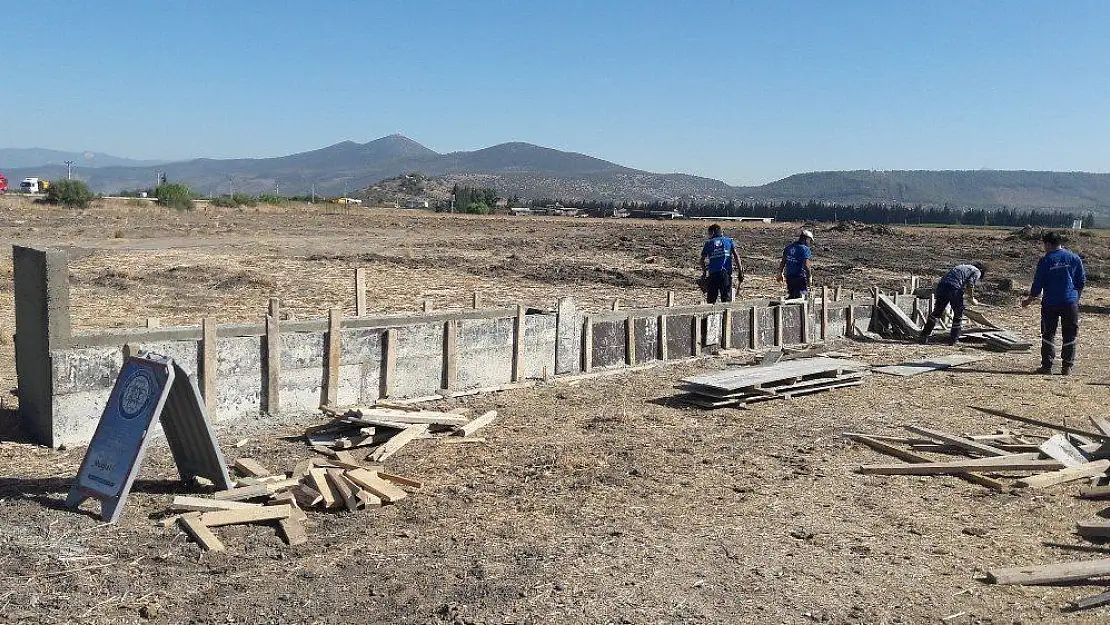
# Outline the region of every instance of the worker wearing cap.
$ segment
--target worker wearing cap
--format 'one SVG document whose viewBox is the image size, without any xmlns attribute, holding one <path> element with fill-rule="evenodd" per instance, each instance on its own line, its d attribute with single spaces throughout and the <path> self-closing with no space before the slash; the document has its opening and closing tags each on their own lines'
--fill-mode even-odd
<svg viewBox="0 0 1110 625">
<path fill-rule="evenodd" d="M 797 241 L 787 246 L 784 250 L 780 265 L 779 282 L 785 281 L 789 299 L 795 299 L 807 296 L 810 278 L 810 270 L 811 246 L 813 238 L 812 230 L 802 230 Z"/>
<path fill-rule="evenodd" d="M 732 275 L 734 263 L 738 273 L 737 283 L 742 283 L 744 279 L 743 267 L 733 239 L 724 236 L 720 225 L 714 224 L 707 229 L 708 238 L 703 247 L 700 259 L 700 264 L 702 271 L 702 279 L 700 283 L 704 284 L 708 303 L 725 302 L 732 302 Z"/>
<path fill-rule="evenodd" d="M 966 290 L 973 305 L 979 305 L 973 291 L 987 271 L 986 263 L 977 261 L 972 263 L 958 265 L 947 272 L 934 289 L 934 306 L 919 337 L 919 341 L 923 344 L 927 343 L 939 319 L 944 313 L 946 308 L 950 305 L 953 313 L 953 320 L 950 330 L 949 345 L 956 345 L 961 331 L 965 307 L 964 298 Z"/>
<path fill-rule="evenodd" d="M 1036 373 L 1050 374 L 1055 356 L 1055 338 L 1057 327 L 1062 325 L 1062 375 L 1069 375 L 1075 362 L 1079 319 L 1078 302 L 1085 287 L 1086 277 L 1082 259 L 1075 253 L 1063 247 L 1064 237 L 1056 232 L 1048 232 L 1042 238 L 1045 255 L 1039 260 L 1029 296 L 1022 301 L 1022 306 L 1027 307 L 1038 297 L 1042 297 L 1041 308 L 1041 366 Z"/>
</svg>

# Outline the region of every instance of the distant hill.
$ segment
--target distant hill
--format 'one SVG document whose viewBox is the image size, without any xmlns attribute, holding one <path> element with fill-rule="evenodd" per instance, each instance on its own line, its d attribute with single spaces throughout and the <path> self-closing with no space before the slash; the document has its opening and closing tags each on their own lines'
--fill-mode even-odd
<svg viewBox="0 0 1110 625">
<path fill-rule="evenodd" d="M 16 168 L 28 168 L 49 165 L 64 166 L 65 161 L 73 161 L 75 166 L 81 168 L 93 168 L 114 166 L 127 167 L 139 167 L 159 164 L 166 161 L 128 159 L 96 152 L 68 152 L 38 148 L 9 148 L 0 150 L 0 172 Z"/>
<path fill-rule="evenodd" d="M 734 187 L 718 180 L 685 174 L 661 174 L 634 169 L 588 155 L 517 142 L 500 144 L 483 149 L 440 154 L 402 135 L 392 135 L 364 143 L 347 141 L 319 149 L 280 157 L 248 159 L 199 159 L 154 165 L 80 166 L 74 173 L 98 193 L 151 187 L 159 171 L 165 171 L 170 180 L 184 182 L 201 194 L 279 192 L 286 195 L 307 194 L 314 188 L 319 195 L 370 194 L 378 183 L 413 171 L 422 173 L 429 191 L 448 189 L 455 184 L 494 187 L 507 196 L 576 200 L 644 201 L 817 200 L 846 203 L 888 202 L 980 208 L 1012 207 L 1088 211 L 1110 216 L 1110 174 L 1021 171 L 835 171 L 798 174 L 762 186 Z M 66 174 L 60 163 L 26 168 L 4 166 L 0 161 L 0 168 L 12 181 L 27 176 L 58 178 Z"/>
</svg>

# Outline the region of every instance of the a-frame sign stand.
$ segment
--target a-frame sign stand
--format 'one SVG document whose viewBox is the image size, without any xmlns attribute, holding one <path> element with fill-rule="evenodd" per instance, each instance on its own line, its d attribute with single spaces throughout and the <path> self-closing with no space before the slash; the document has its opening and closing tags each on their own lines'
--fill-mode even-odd
<svg viewBox="0 0 1110 625">
<path fill-rule="evenodd" d="M 113 388 L 108 402 L 67 499 L 66 505 L 74 509 L 87 499 L 94 498 L 102 501 L 101 518 L 111 524 L 117 521 L 141 464 L 154 425 L 160 422 L 182 480 L 188 483 L 195 477 L 206 477 L 222 490 L 232 487 L 225 462 L 212 428 L 196 381 L 170 358 L 148 354 L 141 357 L 131 357 L 126 360 Z"/>
</svg>

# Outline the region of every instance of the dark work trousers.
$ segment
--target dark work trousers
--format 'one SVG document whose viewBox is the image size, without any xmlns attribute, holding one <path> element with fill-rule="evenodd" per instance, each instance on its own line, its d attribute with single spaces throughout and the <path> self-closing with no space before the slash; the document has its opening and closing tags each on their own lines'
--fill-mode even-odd
<svg viewBox="0 0 1110 625">
<path fill-rule="evenodd" d="M 931 335 L 939 318 L 943 316 L 946 307 L 951 305 L 953 313 L 953 319 L 950 332 L 949 342 L 954 345 L 957 343 L 961 331 L 964 312 L 964 291 L 944 282 L 939 282 L 935 289 L 935 304 L 933 309 L 930 313 L 921 334 L 922 339 Z"/>
<path fill-rule="evenodd" d="M 719 302 L 732 302 L 732 275 L 731 271 L 720 271 L 708 273 L 707 290 L 707 303 L 712 304 Z"/>
<path fill-rule="evenodd" d="M 795 299 L 807 296 L 808 292 L 808 276 L 802 275 L 804 276 L 790 277 L 786 277 L 786 284 L 788 292 L 788 299 Z"/>
<path fill-rule="evenodd" d="M 1041 336 L 1042 340 L 1041 349 L 1042 366 L 1051 367 L 1055 358 L 1055 337 L 1058 326 L 1062 326 L 1062 338 L 1063 342 L 1061 355 L 1064 367 L 1070 367 L 1074 364 L 1076 356 L 1076 348 L 1079 325 L 1079 314 L 1078 303 L 1069 303 L 1059 305 L 1041 306 Z"/>
</svg>

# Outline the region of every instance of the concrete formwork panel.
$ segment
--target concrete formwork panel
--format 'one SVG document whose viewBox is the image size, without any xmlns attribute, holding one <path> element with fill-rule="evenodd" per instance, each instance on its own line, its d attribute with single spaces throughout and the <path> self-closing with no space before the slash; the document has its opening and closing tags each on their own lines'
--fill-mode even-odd
<svg viewBox="0 0 1110 625">
<path fill-rule="evenodd" d="M 121 348 L 86 348 L 82 349 L 56 350 L 51 353 L 50 364 L 52 368 L 52 380 L 55 395 L 64 395 L 78 392 L 112 387 L 122 367 L 123 357 Z"/>
<path fill-rule="evenodd" d="M 775 316 L 773 307 L 757 309 L 757 319 L 759 344 L 752 347 L 755 349 L 766 349 L 774 346 L 775 338 Z"/>
<path fill-rule="evenodd" d="M 704 346 L 714 346 L 720 344 L 722 335 L 722 313 L 709 313 L 704 317 L 703 324 L 702 341 Z"/>
<path fill-rule="evenodd" d="M 847 307 L 830 307 L 828 310 L 828 322 L 826 338 L 830 339 L 844 336 L 846 327 L 846 323 Z M 816 314 L 820 314 L 819 308 Z"/>
<path fill-rule="evenodd" d="M 250 336 L 252 337 L 217 337 L 218 348 L 215 385 L 217 408 L 210 417 L 215 421 L 258 415 L 262 406 L 262 397 L 265 387 L 265 372 L 262 361 L 263 344 L 266 337 Z"/>
<path fill-rule="evenodd" d="M 397 356 L 391 393 L 395 397 L 414 397 L 434 394 L 441 390 L 442 379 L 443 323 L 436 322 L 422 325 L 410 325 L 394 328 L 397 338 Z"/>
<path fill-rule="evenodd" d="M 510 383 L 512 374 L 513 319 L 489 319 L 459 320 L 458 325 L 456 344 L 457 353 L 456 362 L 457 377 L 455 386 L 460 390 L 493 386 Z"/>
<path fill-rule="evenodd" d="M 370 403 L 379 398 L 380 390 L 382 351 L 382 331 L 378 329 L 346 329 L 341 331 L 339 379 L 339 387 L 337 395 L 337 402 L 340 406 L 361 403 Z"/>
<path fill-rule="evenodd" d="M 658 317 L 646 317 L 634 319 L 634 329 L 636 342 L 635 349 L 635 364 L 649 363 L 658 360 L 659 353 L 658 330 Z"/>
<path fill-rule="evenodd" d="M 531 314 L 525 316 L 525 331 L 523 345 L 523 363 L 522 378 L 527 379 L 541 379 L 551 375 L 555 372 L 556 360 L 558 321 L 557 315 L 545 314 Z"/>
<path fill-rule="evenodd" d="M 582 318 L 573 299 L 566 297 L 559 300 L 557 310 L 557 320 L 555 362 L 555 373 L 560 375 L 581 372 Z"/>
<path fill-rule="evenodd" d="M 793 345 L 802 343 L 802 328 L 803 318 L 801 306 L 796 305 L 783 306 L 782 316 L 783 328 L 782 336 L 784 345 Z"/>
<path fill-rule="evenodd" d="M 693 357 L 693 332 L 692 325 L 694 317 L 690 315 L 679 315 L 667 317 L 667 355 L 669 360 Z"/>
<path fill-rule="evenodd" d="M 280 411 L 284 413 L 309 411 L 318 408 L 325 400 L 323 391 L 326 378 L 324 355 L 326 350 L 325 333 L 281 333 L 280 372 L 279 387 Z"/>
<path fill-rule="evenodd" d="M 626 363 L 626 329 L 624 320 L 616 320 L 612 321 L 598 321 L 593 324 L 593 341 L 592 366 L 597 368 L 621 366 Z"/>
<path fill-rule="evenodd" d="M 732 328 L 731 347 L 735 349 L 745 349 L 752 348 L 750 332 L 751 320 L 749 309 L 734 309 L 732 315 Z"/>
</svg>

